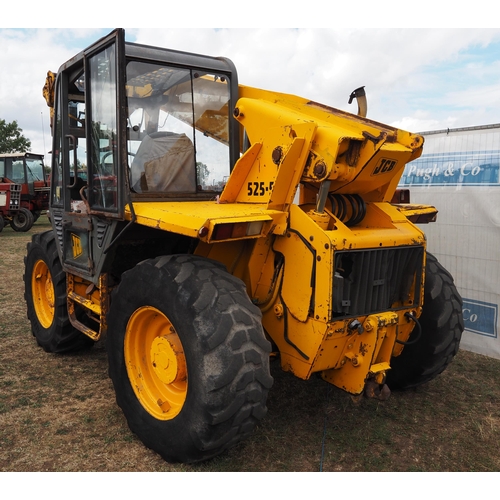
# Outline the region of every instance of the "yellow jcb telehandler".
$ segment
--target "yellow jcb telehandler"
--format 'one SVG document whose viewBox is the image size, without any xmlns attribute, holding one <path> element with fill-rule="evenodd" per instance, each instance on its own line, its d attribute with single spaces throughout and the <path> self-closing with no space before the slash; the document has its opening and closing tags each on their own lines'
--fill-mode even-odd
<svg viewBox="0 0 500 500">
<path fill-rule="evenodd" d="M 269 363 L 271 353 L 280 358 L 281 368 L 306 381 L 314 374 L 352 395 L 386 398 L 392 388 L 409 388 L 427 382 L 444 370 L 457 352 L 463 328 L 461 300 L 451 277 L 427 251 L 425 235 L 414 223 L 434 220 L 436 208 L 393 203 L 404 166 L 422 153 L 423 138 L 367 119 L 364 91 L 358 88 L 351 97 L 360 103 L 357 116 L 299 97 L 240 85 L 232 61 L 125 42 L 123 30 L 117 29 L 62 65 L 56 74 L 48 73 L 44 93 L 50 107 L 53 139 L 50 208 L 51 231 L 34 235 L 25 258 L 25 295 L 32 331 L 39 345 L 49 353 L 82 349 L 105 337 L 111 377 L 118 401 L 134 434 L 168 461 L 195 462 L 211 458 L 246 438 L 266 413 L 266 397 L 272 385 Z"/>
</svg>

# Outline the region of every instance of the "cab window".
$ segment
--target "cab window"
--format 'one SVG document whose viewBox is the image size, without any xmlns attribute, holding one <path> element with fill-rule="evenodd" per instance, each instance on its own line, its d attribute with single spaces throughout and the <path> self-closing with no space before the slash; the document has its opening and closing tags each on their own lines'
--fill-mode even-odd
<svg viewBox="0 0 500 500">
<path fill-rule="evenodd" d="M 190 69 L 172 67 L 165 65 L 131 61 L 127 67 L 128 145 L 130 185 L 133 191 L 140 194 L 148 193 L 177 195 L 221 191 L 229 174 L 230 163 L 229 150 L 229 84 L 227 76 L 203 73 Z"/>
</svg>

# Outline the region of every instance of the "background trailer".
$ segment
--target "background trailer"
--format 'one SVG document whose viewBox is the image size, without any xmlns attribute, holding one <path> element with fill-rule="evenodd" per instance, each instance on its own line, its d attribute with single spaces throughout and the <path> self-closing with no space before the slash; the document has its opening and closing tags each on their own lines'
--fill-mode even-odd
<svg viewBox="0 0 500 500">
<path fill-rule="evenodd" d="M 401 188 L 410 188 L 412 203 L 434 205 L 439 211 L 437 222 L 429 224 L 424 227 L 428 240 L 428 249 L 454 277 L 456 285 L 464 300 L 463 309 L 466 330 L 462 338 L 461 348 L 500 359 L 500 350 L 498 309 L 500 301 L 500 124 L 421 133 L 425 137 L 424 154 L 418 159 L 406 166 L 400 184 Z"/>
</svg>

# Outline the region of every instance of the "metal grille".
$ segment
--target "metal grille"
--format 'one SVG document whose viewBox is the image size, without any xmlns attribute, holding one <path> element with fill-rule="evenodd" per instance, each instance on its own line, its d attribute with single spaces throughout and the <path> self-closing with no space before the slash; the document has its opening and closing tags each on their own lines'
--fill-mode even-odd
<svg viewBox="0 0 500 500">
<path fill-rule="evenodd" d="M 100 249 L 101 248 L 103 247 L 105 237 L 109 226 L 105 223 L 101 221 L 97 221 L 97 243 Z"/>
<path fill-rule="evenodd" d="M 335 256 L 335 270 L 333 280 L 333 302 L 332 313 L 333 317 L 366 315 L 400 308 L 403 304 L 418 303 L 421 281 L 424 247 L 400 247 L 398 248 L 337 252 Z M 417 297 L 413 297 L 413 283 L 417 292 Z"/>
<path fill-rule="evenodd" d="M 23 187 L 19 184 L 10 184 L 10 205 L 9 209 L 12 210 L 16 210 L 20 208 L 21 192 L 21 188 Z"/>
</svg>

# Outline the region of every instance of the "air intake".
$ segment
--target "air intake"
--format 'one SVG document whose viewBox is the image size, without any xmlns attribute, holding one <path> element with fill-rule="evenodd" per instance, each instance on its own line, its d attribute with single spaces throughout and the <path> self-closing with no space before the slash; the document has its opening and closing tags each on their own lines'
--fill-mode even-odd
<svg viewBox="0 0 500 500">
<path fill-rule="evenodd" d="M 355 251 L 341 251 L 335 253 L 335 270 L 333 280 L 333 295 L 332 314 L 333 318 L 367 315 L 418 304 L 421 281 L 424 247 L 402 247 L 397 248 Z M 413 296 L 415 289 L 417 296 Z"/>
</svg>

